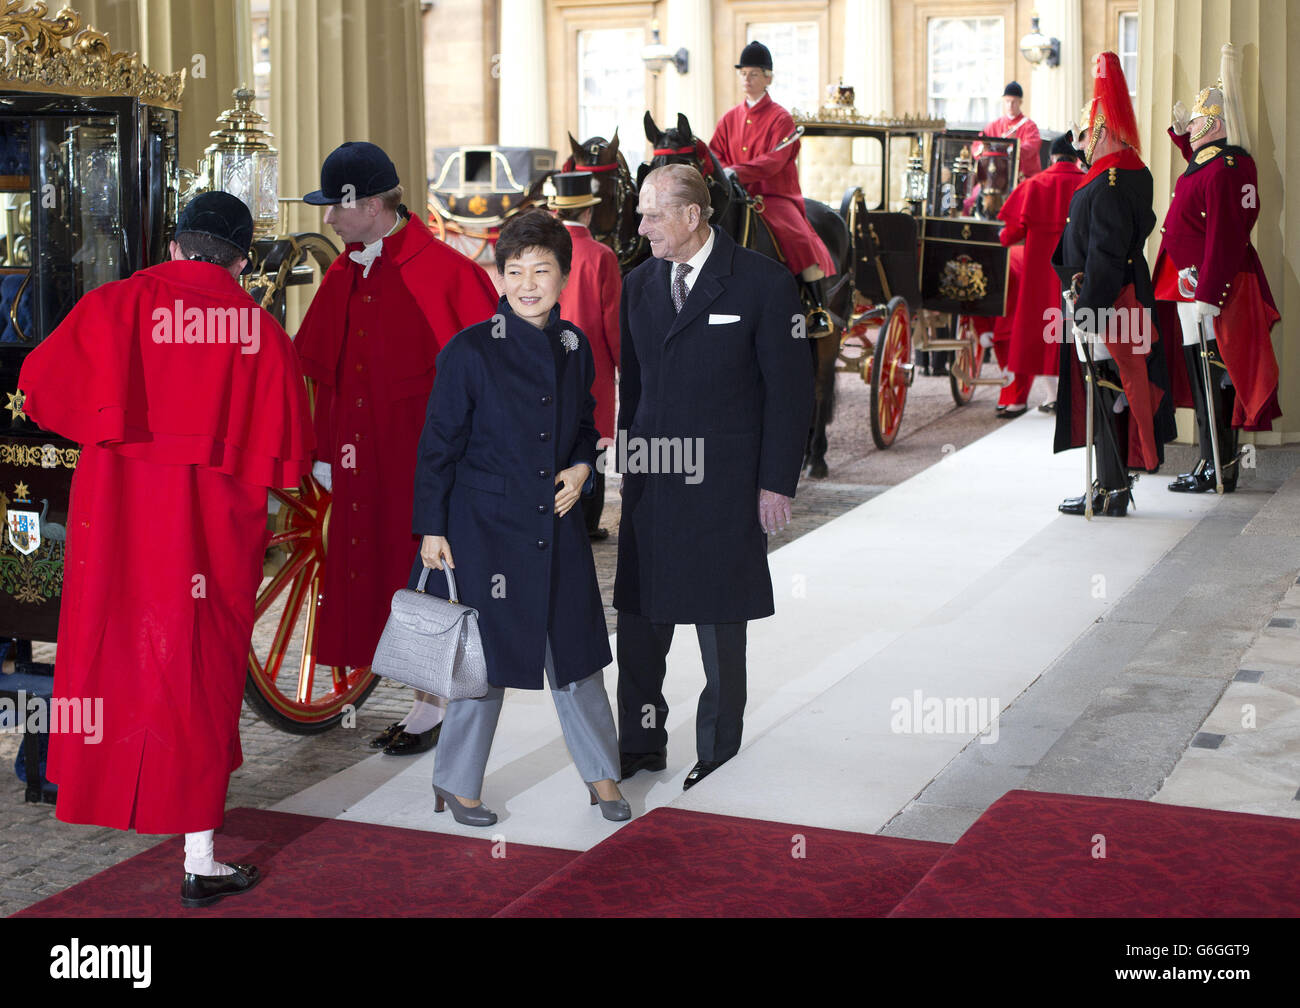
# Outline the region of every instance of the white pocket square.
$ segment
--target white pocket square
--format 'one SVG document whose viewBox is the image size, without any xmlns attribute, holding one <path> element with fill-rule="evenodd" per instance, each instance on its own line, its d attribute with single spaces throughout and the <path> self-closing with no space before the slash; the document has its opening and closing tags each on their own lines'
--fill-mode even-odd
<svg viewBox="0 0 1300 1008">
<path fill-rule="evenodd" d="M 740 316 L 732 314 L 710 314 L 708 320 L 708 324 L 713 325 L 734 323 L 740 321 Z"/>
</svg>

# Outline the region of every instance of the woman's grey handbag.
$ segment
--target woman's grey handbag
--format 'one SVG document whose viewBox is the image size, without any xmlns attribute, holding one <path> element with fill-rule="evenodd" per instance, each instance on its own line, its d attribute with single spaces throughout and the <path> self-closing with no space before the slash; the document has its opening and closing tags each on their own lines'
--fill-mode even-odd
<svg viewBox="0 0 1300 1008">
<path fill-rule="evenodd" d="M 444 565 L 450 601 L 423 591 L 432 568 L 423 569 L 416 590 L 400 589 L 393 596 L 390 613 L 372 662 L 373 673 L 450 700 L 483 697 L 488 689 L 485 659 L 478 624 L 478 610 L 460 604 L 452 570 Z"/>
</svg>

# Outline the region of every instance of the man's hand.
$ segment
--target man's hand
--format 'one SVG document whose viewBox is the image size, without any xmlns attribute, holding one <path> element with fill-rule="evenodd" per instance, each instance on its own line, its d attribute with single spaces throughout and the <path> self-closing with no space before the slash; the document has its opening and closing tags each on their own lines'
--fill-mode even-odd
<svg viewBox="0 0 1300 1008">
<path fill-rule="evenodd" d="M 448 567 L 454 569 L 455 565 L 448 541 L 444 536 L 427 535 L 423 537 L 420 551 L 421 559 L 425 567 L 442 571 L 444 559 Z"/>
<path fill-rule="evenodd" d="M 312 475 L 321 486 L 328 492 L 332 492 L 332 474 L 330 464 L 318 461 L 313 464 L 312 471 Z"/>
<path fill-rule="evenodd" d="M 1185 135 L 1189 130 L 1190 116 L 1188 110 L 1182 101 L 1177 101 L 1173 107 L 1171 127 L 1176 135 Z"/>
<path fill-rule="evenodd" d="M 760 524 L 766 534 L 771 535 L 784 529 L 791 519 L 792 507 L 792 498 L 768 490 L 760 489 L 758 496 L 758 512 Z"/>
<path fill-rule="evenodd" d="M 555 513 L 562 518 L 580 498 L 582 488 L 591 473 L 591 467 L 585 462 L 559 472 L 556 482 Z"/>
</svg>

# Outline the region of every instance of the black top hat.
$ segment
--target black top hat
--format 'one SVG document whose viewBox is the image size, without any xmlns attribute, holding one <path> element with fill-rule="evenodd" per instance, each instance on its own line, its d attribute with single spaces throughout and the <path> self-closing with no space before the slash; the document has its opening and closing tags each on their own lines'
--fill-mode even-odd
<svg viewBox="0 0 1300 1008">
<path fill-rule="evenodd" d="M 328 205 L 341 203 L 346 199 L 354 201 L 383 193 L 398 187 L 399 181 L 394 164 L 385 152 L 375 144 L 364 141 L 342 143 L 327 157 L 321 169 L 321 188 L 305 195 L 304 202 L 315 205 Z"/>
<path fill-rule="evenodd" d="M 548 207 L 553 210 L 562 209 L 576 210 L 598 205 L 602 200 L 592 194 L 592 182 L 595 176 L 589 172 L 556 173 L 552 178 L 557 195 L 548 199 Z"/>
<path fill-rule="evenodd" d="M 1072 132 L 1067 130 L 1052 141 L 1049 151 L 1050 156 L 1057 157 L 1063 157 L 1077 161 L 1079 154 L 1078 150 L 1074 147 Z"/>
<path fill-rule="evenodd" d="M 735 67 L 738 69 L 746 67 L 755 67 L 770 71 L 774 70 L 770 50 L 762 43 L 754 41 L 745 46 Z"/>
<path fill-rule="evenodd" d="M 1022 87 L 1019 83 L 1013 80 L 1006 85 L 1002 97 L 1011 96 L 1023 99 L 1024 96 Z"/>
<path fill-rule="evenodd" d="M 253 238 L 253 220 L 249 208 L 238 197 L 222 191 L 210 191 L 201 194 L 190 201 L 181 211 L 176 226 L 176 235 L 187 233 L 204 234 L 232 245 L 243 255 L 247 257 Z"/>
</svg>

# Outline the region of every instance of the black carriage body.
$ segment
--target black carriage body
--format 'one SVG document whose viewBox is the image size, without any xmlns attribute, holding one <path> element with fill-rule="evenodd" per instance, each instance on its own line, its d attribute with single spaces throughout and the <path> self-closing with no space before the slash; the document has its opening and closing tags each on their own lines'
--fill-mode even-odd
<svg viewBox="0 0 1300 1008">
<path fill-rule="evenodd" d="M 164 260 L 177 213 L 177 111 L 125 97 L 82 97 L 26 91 L 0 91 L 0 293 L 4 293 L 0 353 L 0 391 L 5 394 L 0 415 L 0 495 L 5 527 L 0 534 L 0 637 L 53 641 L 57 632 L 70 487 L 79 446 L 37 426 L 22 413 L 17 379 L 26 356 L 52 332 L 86 291 Z"/>
<path fill-rule="evenodd" d="M 556 151 L 548 149 L 489 146 L 460 146 L 434 149 L 434 172 L 429 189 L 430 200 L 442 217 L 470 226 L 495 226 L 500 224 L 508 211 L 519 203 L 537 181 L 550 174 L 556 168 Z"/>
<path fill-rule="evenodd" d="M 977 131 L 951 130 L 934 134 L 931 140 L 926 198 L 921 216 L 920 291 L 925 309 L 979 316 L 1005 315 L 1009 256 L 998 237 L 1002 224 L 996 215 L 1018 176 L 1018 139 L 986 137 Z"/>
</svg>

